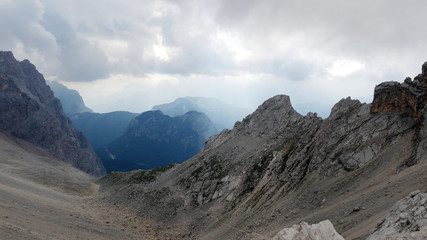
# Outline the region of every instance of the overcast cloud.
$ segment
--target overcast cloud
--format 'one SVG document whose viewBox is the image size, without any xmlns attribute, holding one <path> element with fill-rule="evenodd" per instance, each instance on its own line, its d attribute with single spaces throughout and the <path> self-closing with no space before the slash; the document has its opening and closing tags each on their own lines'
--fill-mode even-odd
<svg viewBox="0 0 427 240">
<path fill-rule="evenodd" d="M 280 93 L 290 95 L 295 107 L 303 113 L 310 111 L 327 112 L 337 100 L 348 96 L 371 102 L 374 85 L 387 80 L 403 81 L 404 77 L 419 74 L 422 63 L 427 60 L 427 15 L 425 11 L 427 4 L 424 0 L 348 0 L 263 0 L 205 0 L 156 1 L 142 0 L 75 0 L 71 1 L 43 0 L 0 0 L 0 49 L 13 51 L 17 60 L 28 59 L 35 64 L 47 79 L 59 81 L 79 91 L 88 105 L 96 111 L 128 110 L 140 112 L 150 109 L 152 105 L 168 102 L 182 96 L 201 96 L 216 97 L 237 105 L 253 109 L 268 98 Z"/>
</svg>

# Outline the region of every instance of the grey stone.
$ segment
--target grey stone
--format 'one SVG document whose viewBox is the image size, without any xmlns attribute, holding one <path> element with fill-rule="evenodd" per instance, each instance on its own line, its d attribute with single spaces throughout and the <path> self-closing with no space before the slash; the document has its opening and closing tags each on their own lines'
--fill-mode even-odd
<svg viewBox="0 0 427 240">
<path fill-rule="evenodd" d="M 61 104 L 47 85 L 44 78 L 28 60 L 25 60 L 20 62 L 16 60 L 11 52 L 0 52 L 0 131 L 9 134 L 27 141 L 47 150 L 54 156 L 84 171 L 96 176 L 104 174 L 105 170 L 101 162 L 94 152 L 90 145 L 81 132 L 77 131 L 63 112 Z"/>
<path fill-rule="evenodd" d="M 324 240 L 345 240 L 342 236 L 336 232 L 332 224 L 329 220 L 325 220 L 316 224 L 309 225 L 305 222 L 301 222 L 300 224 L 295 224 L 290 228 L 286 228 L 282 230 L 275 236 L 270 240 L 303 240 L 307 239 Z"/>
<path fill-rule="evenodd" d="M 405 198 L 400 200 L 392 207 L 378 226 L 374 229 L 372 233 L 366 240 L 387 239 L 427 239 L 427 219 L 424 218 L 427 213 L 424 203 L 427 198 L 427 194 L 418 190 L 411 193 Z"/>
</svg>

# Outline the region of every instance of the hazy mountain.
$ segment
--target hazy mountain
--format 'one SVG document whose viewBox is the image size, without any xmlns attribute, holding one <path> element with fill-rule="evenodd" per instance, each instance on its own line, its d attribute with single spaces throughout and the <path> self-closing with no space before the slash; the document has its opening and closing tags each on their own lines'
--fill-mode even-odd
<svg viewBox="0 0 427 240">
<path fill-rule="evenodd" d="M 63 109 L 64 113 L 68 116 L 71 116 L 78 113 L 89 112 L 93 112 L 92 110 L 85 105 L 83 100 L 79 93 L 75 90 L 69 89 L 65 86 L 55 81 L 52 81 L 48 83 L 54 94 L 61 102 Z"/>
<path fill-rule="evenodd" d="M 174 102 L 160 105 L 157 105 L 152 108 L 152 110 L 159 110 L 166 114 L 170 116 L 177 116 L 182 115 L 189 111 L 193 111 L 202 112 L 206 114 L 211 120 L 215 125 L 218 131 L 220 131 L 223 129 L 231 129 L 236 121 L 242 120 L 246 115 L 250 113 L 249 110 L 237 107 L 231 105 L 214 98 L 194 97 L 184 97 L 182 98 L 177 98 Z"/>
<path fill-rule="evenodd" d="M 72 115 L 70 118 L 76 128 L 77 129 L 83 132 L 90 142 L 93 148 L 97 151 L 102 149 L 106 145 L 122 135 L 128 126 L 131 120 L 139 114 L 121 111 L 116 112 L 106 113 L 96 113 L 86 112 Z"/>
<path fill-rule="evenodd" d="M 197 154 L 204 145 L 206 139 L 216 131 L 215 127 L 205 114 L 192 111 L 177 117 L 172 117 L 165 115 L 160 111 L 149 111 L 143 113 L 131 121 L 123 135 L 106 146 L 104 150 L 98 153 L 106 167 L 107 171 L 127 171 L 135 169 L 148 169 L 163 166 L 172 163 L 178 163 L 188 159 Z"/>
<path fill-rule="evenodd" d="M 164 168 L 156 170 L 108 174 L 101 181 L 106 201 L 127 206 L 161 226 L 159 232 L 166 232 L 157 238 L 216 239 L 269 239 L 282 229 L 302 221 L 316 223 L 328 219 L 332 222 L 337 232 L 347 239 L 365 239 L 375 227 L 377 233 L 391 232 L 397 234 L 403 231 L 409 237 L 413 232 L 423 240 L 426 236 L 427 221 L 421 220 L 427 213 L 424 206 L 426 197 L 413 190 L 426 191 L 427 149 L 427 61 L 422 68 L 422 73 L 412 79 L 408 78 L 403 82 L 385 82 L 375 87 L 373 103 L 367 104 L 347 97 L 335 104 L 328 118 L 323 119 L 312 113 L 303 116 L 292 108 L 288 95 L 279 95 L 267 100 L 253 113 L 249 115 L 231 129 L 209 138 L 204 148 L 194 157 L 169 169 Z M 388 218 L 382 220 L 385 213 L 399 200 L 409 194 L 409 198 L 392 210 Z M 372 239 L 389 239 L 375 235 Z"/>
<path fill-rule="evenodd" d="M 0 131 L 14 136 L 20 138 L 45 149 L 58 158 L 88 173 L 98 176 L 105 173 L 105 169 L 88 142 L 81 132 L 77 131 L 63 112 L 61 104 L 47 85 L 44 78 L 28 60 L 20 61 L 16 61 L 12 53 L 1 51 L 0 56 Z"/>
</svg>

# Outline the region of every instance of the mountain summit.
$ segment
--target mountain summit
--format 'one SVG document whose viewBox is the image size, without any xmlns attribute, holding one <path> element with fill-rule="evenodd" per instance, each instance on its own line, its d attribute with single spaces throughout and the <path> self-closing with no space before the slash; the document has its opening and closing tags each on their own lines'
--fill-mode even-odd
<svg viewBox="0 0 427 240">
<path fill-rule="evenodd" d="M 47 85 L 44 78 L 28 60 L 24 60 L 20 62 L 16 60 L 11 52 L 0 51 L 0 131 L 22 139 L 32 143 L 47 150 L 56 157 L 84 171 L 96 176 L 99 176 L 105 173 L 104 167 L 81 132 L 77 131 L 63 112 L 61 104 Z"/>
</svg>

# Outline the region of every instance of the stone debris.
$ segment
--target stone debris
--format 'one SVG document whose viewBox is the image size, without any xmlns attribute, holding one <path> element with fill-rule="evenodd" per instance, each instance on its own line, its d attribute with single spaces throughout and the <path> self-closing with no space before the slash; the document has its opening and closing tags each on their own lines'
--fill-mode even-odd
<svg viewBox="0 0 427 240">
<path fill-rule="evenodd" d="M 367 240 L 404 239 L 427 239 L 427 213 L 426 209 L 427 193 L 423 193 L 418 190 L 413 192 L 407 197 L 397 202 L 390 210 L 383 219 L 377 226 Z"/>
</svg>

